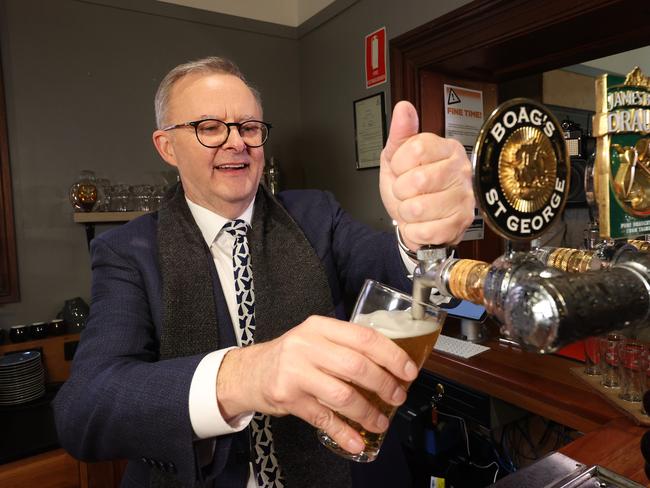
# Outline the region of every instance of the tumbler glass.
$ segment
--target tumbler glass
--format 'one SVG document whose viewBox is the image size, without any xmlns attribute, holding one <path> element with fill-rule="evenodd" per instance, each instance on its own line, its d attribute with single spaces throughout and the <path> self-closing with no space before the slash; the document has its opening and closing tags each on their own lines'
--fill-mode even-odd
<svg viewBox="0 0 650 488">
<path fill-rule="evenodd" d="M 645 391 L 646 383 L 647 357 L 647 349 L 645 345 L 639 342 L 633 341 L 628 341 L 621 344 L 619 348 L 619 361 L 620 383 L 621 390 L 618 397 L 624 400 L 632 402 L 640 402 Z"/>
<path fill-rule="evenodd" d="M 590 337 L 584 340 L 585 364 L 584 373 L 588 375 L 600 375 L 601 373 L 600 363 L 601 359 L 600 352 L 600 337 Z"/>
<path fill-rule="evenodd" d="M 620 386 L 618 365 L 619 367 L 619 348 L 625 337 L 620 332 L 611 332 L 601 339 L 601 369 L 602 373 L 601 384 L 606 387 L 613 388 Z"/>
<path fill-rule="evenodd" d="M 442 328 L 446 313 L 432 304 L 421 304 L 425 310 L 424 320 L 414 320 L 411 316 L 411 307 L 414 302 L 412 297 L 373 280 L 366 280 L 353 311 L 350 321 L 359 325 L 374 328 L 391 339 L 407 353 L 420 369 L 429 356 Z M 363 452 L 353 454 L 343 449 L 322 430 L 318 430 L 317 434 L 321 443 L 340 456 L 359 462 L 370 462 L 376 458 L 380 450 L 385 434 L 366 431 L 361 425 L 348 419 L 342 418 L 359 432 L 365 445 Z M 360 393 L 391 420 L 398 407 L 387 404 L 374 393 L 357 387 Z M 411 383 L 399 381 L 407 390 Z"/>
<path fill-rule="evenodd" d="M 110 192 L 109 207 L 110 211 L 116 212 L 124 212 L 128 210 L 129 198 L 129 189 L 128 185 L 122 184 L 117 184 L 110 187 Z"/>
</svg>

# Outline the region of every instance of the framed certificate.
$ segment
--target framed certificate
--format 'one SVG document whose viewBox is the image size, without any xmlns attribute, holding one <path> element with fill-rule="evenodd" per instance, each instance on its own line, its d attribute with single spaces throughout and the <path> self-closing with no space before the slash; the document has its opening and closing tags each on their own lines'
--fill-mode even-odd
<svg viewBox="0 0 650 488">
<path fill-rule="evenodd" d="M 357 100 L 353 102 L 354 110 L 355 143 L 356 155 L 356 169 L 364 169 L 378 167 L 380 163 L 380 155 L 386 141 L 385 92 L 382 92 Z"/>
</svg>

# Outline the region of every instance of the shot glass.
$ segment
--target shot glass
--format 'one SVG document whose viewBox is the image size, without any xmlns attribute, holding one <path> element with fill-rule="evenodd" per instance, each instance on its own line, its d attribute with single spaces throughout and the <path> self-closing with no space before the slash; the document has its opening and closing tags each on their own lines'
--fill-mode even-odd
<svg viewBox="0 0 650 488">
<path fill-rule="evenodd" d="M 620 383 L 619 374 L 619 348 L 624 339 L 623 335 L 617 332 L 611 332 L 601 339 L 600 346 L 601 344 L 601 370 L 602 374 L 601 383 L 604 387 L 613 388 L 619 387 Z"/>
<path fill-rule="evenodd" d="M 644 344 L 634 341 L 629 341 L 621 344 L 619 348 L 619 361 L 620 383 L 621 390 L 618 397 L 625 401 L 634 402 L 641 402 L 646 386 L 647 356 L 647 349 Z"/>
<path fill-rule="evenodd" d="M 363 326 L 374 328 L 391 339 L 406 352 L 420 369 L 436 343 L 447 313 L 432 304 L 417 303 L 425 310 L 424 319 L 415 321 L 410 314 L 414 301 L 412 297 L 373 280 L 366 280 L 353 311 L 350 321 Z M 376 458 L 381 448 L 385 434 L 370 432 L 354 421 L 341 417 L 350 425 L 360 433 L 365 446 L 362 452 L 353 454 L 343 449 L 324 431 L 318 430 L 317 435 L 321 443 L 338 455 L 357 462 L 371 462 Z M 398 407 L 384 403 L 376 393 L 359 388 L 355 385 L 362 395 L 372 403 L 391 421 Z M 400 381 L 401 385 L 407 390 L 411 382 Z"/>
<path fill-rule="evenodd" d="M 584 373 L 588 375 L 600 375 L 601 371 L 600 360 L 601 362 L 600 347 L 600 337 L 590 337 L 584 340 L 585 364 Z"/>
</svg>

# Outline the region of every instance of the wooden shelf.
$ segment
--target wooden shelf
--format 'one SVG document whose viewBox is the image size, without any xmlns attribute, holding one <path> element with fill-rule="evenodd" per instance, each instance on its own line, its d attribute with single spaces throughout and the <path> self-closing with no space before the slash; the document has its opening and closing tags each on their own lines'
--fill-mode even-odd
<svg viewBox="0 0 650 488">
<path fill-rule="evenodd" d="M 86 224 L 99 223 L 126 222 L 145 214 L 148 212 L 136 211 L 132 211 L 128 212 L 77 212 L 73 213 L 73 219 L 75 223 L 81 223 Z"/>
</svg>

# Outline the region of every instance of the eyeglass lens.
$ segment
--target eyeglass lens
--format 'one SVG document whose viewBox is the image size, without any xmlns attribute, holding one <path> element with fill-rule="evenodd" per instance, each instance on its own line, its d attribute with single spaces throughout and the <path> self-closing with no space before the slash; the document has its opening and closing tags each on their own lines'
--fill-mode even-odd
<svg viewBox="0 0 650 488">
<path fill-rule="evenodd" d="M 199 123 L 196 127 L 196 133 L 199 140 L 203 145 L 211 147 L 217 147 L 225 143 L 229 135 L 229 126 L 222 122 L 217 120 L 206 120 Z M 255 121 L 242 122 L 238 127 L 231 124 L 230 130 L 238 128 L 239 135 L 245 144 L 250 147 L 257 147 L 264 144 L 268 136 L 268 129 L 265 124 Z"/>
</svg>

